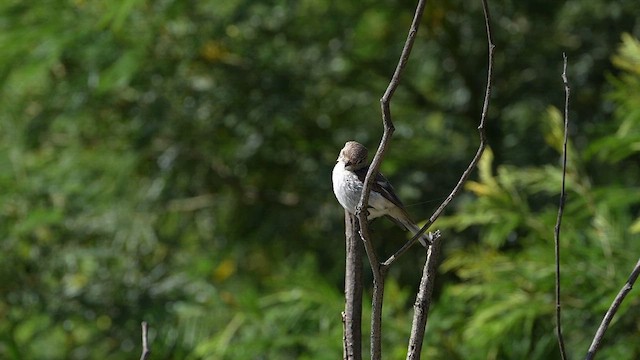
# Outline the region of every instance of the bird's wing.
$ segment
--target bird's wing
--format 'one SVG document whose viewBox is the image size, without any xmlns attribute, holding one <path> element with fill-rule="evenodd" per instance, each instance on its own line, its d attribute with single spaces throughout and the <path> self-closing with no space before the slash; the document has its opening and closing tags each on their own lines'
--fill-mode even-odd
<svg viewBox="0 0 640 360">
<path fill-rule="evenodd" d="M 401 201 L 396 194 L 394 189 L 388 181 L 382 174 L 378 172 L 376 176 L 375 180 L 372 185 L 372 191 L 378 192 L 385 198 L 397 206 L 401 209 L 404 209 L 404 206 Z M 360 181 L 364 183 L 366 175 L 368 171 L 369 167 L 367 166 L 355 171 L 355 173 L 358 177 Z"/>
</svg>

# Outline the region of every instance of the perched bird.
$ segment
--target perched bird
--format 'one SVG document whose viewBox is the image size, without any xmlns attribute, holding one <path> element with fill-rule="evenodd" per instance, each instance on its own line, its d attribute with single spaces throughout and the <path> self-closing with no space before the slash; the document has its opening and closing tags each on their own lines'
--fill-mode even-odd
<svg viewBox="0 0 640 360">
<path fill-rule="evenodd" d="M 355 141 L 348 141 L 340 152 L 337 162 L 333 169 L 332 175 L 333 191 L 339 203 L 351 214 L 355 214 L 356 208 L 360 199 L 366 175 L 369 168 L 367 158 L 368 150 L 361 144 Z M 372 185 L 368 205 L 368 220 L 383 216 L 387 216 L 398 225 L 408 230 L 415 235 L 420 229 L 416 224 L 412 222 L 402 203 L 389 182 L 382 174 L 378 173 Z M 418 240 L 426 247 L 431 241 L 427 234 L 423 234 Z"/>
</svg>

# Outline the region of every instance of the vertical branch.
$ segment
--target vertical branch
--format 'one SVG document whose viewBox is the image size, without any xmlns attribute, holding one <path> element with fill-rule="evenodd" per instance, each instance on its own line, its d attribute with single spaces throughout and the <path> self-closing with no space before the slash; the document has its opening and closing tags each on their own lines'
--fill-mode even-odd
<svg viewBox="0 0 640 360">
<path fill-rule="evenodd" d="M 356 212 L 360 227 L 360 232 L 373 273 L 373 291 L 371 331 L 371 358 L 375 360 L 381 359 L 381 335 L 382 307 L 384 288 L 384 281 L 385 269 L 381 267 L 372 245 L 369 240 L 367 217 L 367 209 L 372 183 L 379 170 L 381 162 L 388 145 L 391 136 L 395 130 L 391 119 L 390 108 L 390 101 L 399 84 L 401 76 L 407 64 L 418 30 L 420 21 L 426 4 L 426 0 L 419 0 L 400 58 L 390 82 L 380 101 L 384 130 L 382 138 L 366 176 L 362 193 Z"/>
<path fill-rule="evenodd" d="M 441 247 L 441 240 L 438 233 L 431 237 L 432 243 L 427 252 L 427 256 L 423 270 L 423 273 L 414 305 L 414 314 L 408 348 L 407 360 L 416 360 L 420 358 L 426 325 L 434 286 L 438 260 Z"/>
<path fill-rule="evenodd" d="M 362 356 L 361 338 L 362 300 L 363 289 L 362 276 L 362 247 L 358 233 L 358 224 L 355 217 L 345 210 L 346 260 L 345 283 L 345 310 L 343 313 L 343 322 L 344 328 L 343 345 L 344 351 L 343 358 L 346 360 L 361 360 Z"/>
<path fill-rule="evenodd" d="M 384 294 L 384 281 L 385 271 L 381 268 L 372 244 L 371 245 L 366 219 L 362 222 L 359 217 L 358 222 L 360 226 L 360 236 L 363 241 L 368 258 L 371 266 L 373 278 L 372 310 L 371 315 L 370 349 L 372 360 L 378 360 L 382 359 L 382 350 L 381 346 L 382 332 L 382 309 Z"/>
<path fill-rule="evenodd" d="M 371 317 L 371 359 L 376 360 L 382 359 L 382 349 L 381 345 L 382 341 L 382 308 L 383 304 L 385 276 L 381 271 L 379 275 L 374 277 L 373 286 L 372 312 Z"/>
<path fill-rule="evenodd" d="M 640 259 L 639 259 L 625 284 L 619 292 L 604 317 L 589 348 L 586 358 L 586 360 L 593 360 L 597 351 L 599 348 L 605 333 L 612 319 L 626 296 L 632 289 L 634 284 L 640 274 Z"/>
<path fill-rule="evenodd" d="M 151 351 L 148 345 L 148 324 L 145 320 L 141 323 L 142 331 L 142 353 L 140 359 L 141 360 L 147 360 L 151 353 Z"/>
<path fill-rule="evenodd" d="M 562 156 L 562 176 L 561 191 L 558 210 L 557 219 L 554 231 L 555 263 L 555 305 L 556 331 L 561 359 L 566 360 L 567 358 L 561 325 L 561 306 L 560 297 L 561 293 L 560 276 L 560 234 L 562 217 L 566 200 L 565 184 L 566 180 L 567 154 L 568 122 L 568 114 L 570 91 L 568 80 L 566 73 L 567 67 L 567 57 L 563 52 L 563 57 L 564 63 L 562 76 L 565 92 L 564 123 L 564 134 Z"/>
<path fill-rule="evenodd" d="M 461 190 L 464 184 L 477 165 L 484 151 L 486 144 L 485 122 L 487 117 L 490 101 L 492 89 L 494 60 L 495 46 L 493 42 L 490 11 L 486 0 L 482 0 L 483 9 L 488 47 L 488 60 L 487 79 L 484 97 L 484 101 L 479 125 L 478 129 L 480 141 L 478 149 L 474 157 L 451 192 L 422 227 L 419 232 L 415 234 L 411 240 L 406 243 L 394 254 L 383 263 L 383 267 L 388 267 L 411 247 L 420 236 L 427 231 Z"/>
</svg>

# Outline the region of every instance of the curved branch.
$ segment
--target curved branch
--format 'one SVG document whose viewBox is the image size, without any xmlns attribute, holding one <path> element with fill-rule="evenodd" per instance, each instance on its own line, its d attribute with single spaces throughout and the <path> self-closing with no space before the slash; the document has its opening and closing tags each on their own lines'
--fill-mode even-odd
<svg viewBox="0 0 640 360">
<path fill-rule="evenodd" d="M 426 4 L 426 0 L 419 0 L 414 15 L 407 38 L 398 63 L 388 86 L 380 100 L 384 130 L 382 138 L 378 148 L 367 173 L 361 197 L 355 213 L 359 221 L 361 237 L 364 243 L 366 252 L 372 269 L 374 286 L 373 291 L 371 331 L 371 359 L 381 359 L 381 327 L 385 269 L 381 267 L 371 243 L 368 236 L 367 209 L 372 183 L 379 170 L 382 160 L 390 139 L 395 129 L 391 120 L 390 107 L 391 99 L 399 84 L 401 76 L 407 64 L 418 30 L 420 21 Z"/>
<path fill-rule="evenodd" d="M 482 0 L 488 47 L 488 59 L 487 82 L 485 90 L 484 101 L 479 125 L 478 129 L 480 141 L 478 149 L 474 157 L 451 192 L 422 227 L 419 232 L 412 237 L 408 242 L 382 264 L 383 267 L 388 267 L 402 255 L 424 234 L 443 212 L 445 209 L 457 195 L 468 178 L 477 165 L 483 153 L 486 146 L 486 142 L 485 123 L 488 111 L 492 89 L 495 46 L 492 39 L 491 20 L 488 4 L 486 0 Z"/>
<path fill-rule="evenodd" d="M 570 91 L 568 80 L 566 73 L 567 67 L 567 55 L 563 53 L 563 57 L 564 61 L 562 77 L 565 91 L 564 126 L 564 134 L 562 158 L 562 171 L 561 190 L 556 223 L 554 230 L 555 267 L 556 278 L 555 280 L 556 334 L 558 341 L 559 349 L 562 360 L 566 360 L 567 356 L 562 332 L 561 321 L 561 309 L 560 296 L 561 292 L 560 277 L 560 233 L 563 213 L 566 200 L 565 183 L 566 183 L 567 151 L 568 123 L 568 114 Z"/>
</svg>

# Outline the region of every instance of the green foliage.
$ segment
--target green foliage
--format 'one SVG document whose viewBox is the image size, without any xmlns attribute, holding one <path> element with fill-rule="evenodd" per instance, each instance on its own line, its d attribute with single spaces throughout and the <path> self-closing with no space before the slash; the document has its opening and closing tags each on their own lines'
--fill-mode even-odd
<svg viewBox="0 0 640 360">
<path fill-rule="evenodd" d="M 0 359 L 119 359 L 139 354 L 140 321 L 149 321 L 154 358 L 221 359 L 270 358 L 335 359 L 341 355 L 342 213 L 331 194 L 329 174 L 338 150 L 346 140 L 357 139 L 373 149 L 381 132 L 378 102 L 396 63 L 415 6 L 414 2 L 246 1 L 29 1 L 7 0 L 0 7 Z M 639 251 L 632 240 L 639 230 L 637 184 L 639 103 L 637 0 L 615 2 L 505 2 L 492 4 L 498 49 L 494 95 L 488 127 L 492 151 L 483 158 L 479 173 L 447 218 L 440 221 L 448 240 L 439 292 L 430 319 L 425 354 L 435 358 L 546 358 L 554 356 L 551 242 L 560 176 L 557 164 L 562 115 L 553 106 L 562 99 L 559 71 L 562 51 L 569 53 L 572 87 L 572 138 L 568 179 L 569 196 L 563 229 L 563 274 L 568 338 L 572 349 L 582 349 Z M 428 5 L 410 64 L 391 106 L 397 129 L 383 167 L 416 219 L 425 218 L 456 181 L 477 147 L 476 129 L 485 82 L 486 41 L 479 3 L 434 1 Z M 386 292 L 384 352 L 392 358 L 403 358 L 410 324 L 410 306 L 422 259 L 417 251 L 392 270 Z M 630 299 L 612 327 L 602 356 L 636 358 L 637 300 Z M 380 220 L 373 225 L 375 239 L 404 238 L 393 225 Z M 378 241 L 381 253 L 395 250 L 399 241 Z"/>
<path fill-rule="evenodd" d="M 478 199 L 462 206 L 459 214 L 440 220 L 437 226 L 458 230 L 477 229 L 478 238 L 474 243 L 462 242 L 448 254 L 442 265 L 442 270 L 455 274 L 458 283 L 444 289 L 442 301 L 461 303 L 436 312 L 443 320 L 434 332 L 436 339 L 454 330 L 462 346 L 451 347 L 448 351 L 464 358 L 474 358 L 476 353 L 486 353 L 488 358 L 512 358 L 545 359 L 558 356 L 554 333 L 554 269 L 553 235 L 562 173 L 560 166 L 522 167 L 495 164 L 490 149 L 479 165 L 479 181 L 470 181 L 466 186 Z M 640 249 L 635 235 L 640 194 L 637 184 L 628 185 L 623 175 L 614 183 L 599 183 L 599 175 L 592 176 L 584 171 L 594 159 L 587 150 L 584 157 L 569 141 L 567 175 L 567 203 L 561 229 L 561 252 L 563 324 L 570 352 L 585 352 L 604 313 L 636 262 Z M 636 358 L 640 353 L 640 348 L 635 342 L 621 340 L 638 331 L 636 323 L 638 298 L 632 296 L 619 312 L 615 322 L 607 334 L 610 341 L 606 344 L 603 357 Z M 640 74 L 628 65 L 640 56 L 639 40 L 624 35 L 622 48 L 613 61 L 626 73 L 620 75 L 613 96 L 621 108 L 632 110 L 639 105 L 635 91 L 630 89 L 640 78 Z M 614 144 L 616 154 L 634 154 L 636 132 L 618 131 L 615 135 L 603 134 L 591 147 L 603 161 L 601 171 L 620 174 L 630 173 L 610 148 Z M 559 110 L 551 108 L 545 119 L 547 126 L 545 137 L 549 145 L 561 153 L 563 119 Z M 636 126 L 640 118 L 629 116 L 627 112 L 617 110 L 615 119 L 619 127 Z M 609 140 L 614 136 L 621 140 L 615 143 Z M 621 96 L 624 91 L 631 91 L 628 97 Z M 442 350 L 438 354 L 445 356 L 448 350 Z"/>
<path fill-rule="evenodd" d="M 640 89 L 640 46 L 637 40 L 629 34 L 623 34 L 622 42 L 617 55 L 612 57 L 612 62 L 620 69 L 624 71 L 623 75 L 619 77 L 609 77 L 615 89 L 610 96 L 611 100 L 617 103 L 616 116 L 619 120 L 618 129 L 612 134 L 596 141 L 589 150 L 602 161 L 615 162 L 626 159 L 640 151 L 640 97 L 639 93 Z"/>
</svg>

